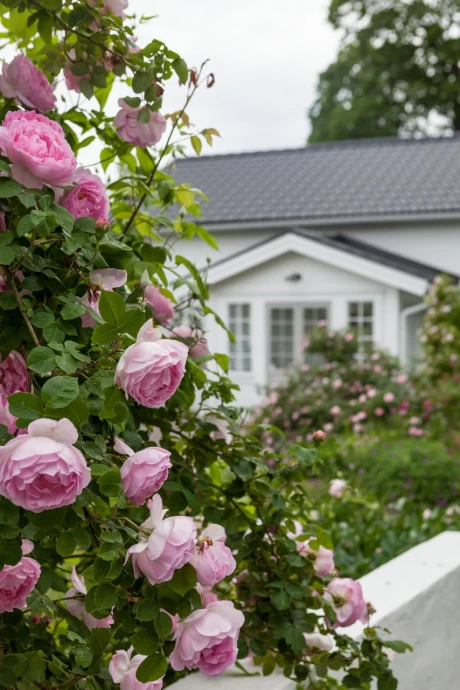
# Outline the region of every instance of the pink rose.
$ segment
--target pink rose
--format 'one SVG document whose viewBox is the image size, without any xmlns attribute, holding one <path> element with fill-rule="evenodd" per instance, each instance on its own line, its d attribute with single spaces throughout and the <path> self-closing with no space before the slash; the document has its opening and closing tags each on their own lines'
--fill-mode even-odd
<svg viewBox="0 0 460 690">
<path fill-rule="evenodd" d="M 313 567 L 316 573 L 320 575 L 329 575 L 335 570 L 334 556 L 333 551 L 321 546 L 317 549 L 314 549 L 309 545 L 311 541 L 314 541 L 314 536 L 306 541 L 297 541 L 296 546 L 297 552 L 302 556 L 309 560 L 313 563 Z"/>
<path fill-rule="evenodd" d="M 383 416 L 385 414 L 385 410 L 383 408 L 379 407 L 378 406 L 375 410 L 375 415 L 379 417 Z"/>
<path fill-rule="evenodd" d="M 9 411 L 9 407 L 7 397 L 16 392 L 25 392 L 29 390 L 29 384 L 27 367 L 22 355 L 13 350 L 4 360 L 0 362 L 0 424 L 4 424 L 8 428 L 8 433 L 13 434 L 17 431 L 16 422 L 17 418 L 12 415 Z"/>
<path fill-rule="evenodd" d="M 389 392 L 384 394 L 383 399 L 385 403 L 390 403 L 394 401 L 395 397 L 393 393 L 391 392 Z"/>
<path fill-rule="evenodd" d="M 194 359 L 205 356 L 210 354 L 207 341 L 203 334 L 200 330 L 193 329 L 189 326 L 184 324 L 185 325 L 180 325 L 174 328 L 171 333 L 171 337 L 178 337 L 187 341 L 190 341 L 187 344 L 189 348 L 189 356 Z"/>
<path fill-rule="evenodd" d="M 9 111 L 6 116 L 0 129 L 0 148 L 2 152 L 11 162 L 12 177 L 24 186 L 41 189 L 44 184 L 51 186 L 66 186 L 72 183 L 77 162 L 70 146 L 66 140 L 61 125 L 34 111 Z"/>
<path fill-rule="evenodd" d="M 209 604 L 218 601 L 217 595 L 213 592 L 211 587 L 203 587 L 199 582 L 196 586 L 196 589 L 199 593 L 201 597 L 201 602 L 203 609 Z"/>
<path fill-rule="evenodd" d="M 150 518 L 142 524 L 142 529 L 149 534 L 148 538 L 129 548 L 127 554 L 127 560 L 131 555 L 135 577 L 139 577 L 141 571 L 152 585 L 171 580 L 176 570 L 181 568 L 190 561 L 195 551 L 196 527 L 192 518 L 183 516 L 163 518 L 167 510 L 163 510 L 161 497 L 157 494 L 151 499 Z"/>
<path fill-rule="evenodd" d="M 336 416 L 341 414 L 341 409 L 339 406 L 335 405 L 330 410 L 331 415 Z"/>
<path fill-rule="evenodd" d="M 196 610 L 185 619 L 178 627 L 175 636 L 176 646 L 170 657 L 170 664 L 174 670 L 181 671 L 185 668 L 192 670 L 198 668 L 205 676 L 215 676 L 220 674 L 236 661 L 237 655 L 237 642 L 240 629 L 244 622 L 244 615 L 236 609 L 231 601 L 218 601 L 210 604 L 204 609 Z"/>
<path fill-rule="evenodd" d="M 138 403 L 149 408 L 161 407 L 176 391 L 184 375 L 188 349 L 184 344 L 174 340 L 162 339 L 159 330 L 154 328 L 152 320 L 148 320 L 140 330 L 135 344 L 131 345 L 122 355 L 116 366 L 115 383 L 126 393 L 126 397 L 130 396 Z"/>
<path fill-rule="evenodd" d="M 98 0 L 89 0 L 89 3 L 99 9 L 101 13 L 105 14 L 105 13 L 109 12 L 116 16 L 119 16 L 124 19 L 125 17 L 124 10 L 128 9 L 128 0 L 102 0 L 102 6 L 101 8 L 101 4 Z"/>
<path fill-rule="evenodd" d="M 44 73 L 35 66 L 31 60 L 23 55 L 18 55 L 9 63 L 3 62 L 2 76 L 0 76 L 0 91 L 7 98 L 16 98 L 29 108 L 35 108 L 42 112 L 46 112 L 55 108 L 56 104 L 56 98 L 54 94 L 53 88 L 47 79 Z"/>
<path fill-rule="evenodd" d="M 325 635 L 318 632 L 311 633 L 304 633 L 304 637 L 307 647 L 324 651 L 332 651 L 335 646 L 335 641 L 333 636 L 329 634 Z"/>
<path fill-rule="evenodd" d="M 219 525 L 214 524 L 210 524 L 201 534 L 197 540 L 195 552 L 190 562 L 196 570 L 198 582 L 204 586 L 213 586 L 234 572 L 236 565 L 232 552 L 225 544 L 226 534 L 224 528 Z"/>
<path fill-rule="evenodd" d="M 116 288 L 121 287 L 126 283 L 127 277 L 127 273 L 125 270 L 108 268 L 109 269 L 95 269 L 89 273 L 89 277 L 91 284 L 84 297 L 80 298 L 81 303 L 99 315 L 99 302 L 101 290 L 112 291 Z M 83 328 L 94 327 L 97 323 L 89 310 L 81 318 Z"/>
<path fill-rule="evenodd" d="M 110 212 L 110 204 L 106 192 L 106 188 L 99 176 L 88 171 L 83 168 L 78 168 L 75 172 L 74 180 L 78 183 L 70 190 L 65 191 L 60 203 L 66 210 L 70 212 L 75 219 L 82 217 L 90 217 L 97 220 L 107 218 Z"/>
<path fill-rule="evenodd" d="M 349 578 L 334 578 L 329 584 L 323 595 L 325 600 L 331 605 L 336 614 L 336 620 L 334 624 L 326 621 L 329 628 L 334 630 L 338 627 L 347 627 L 359 620 L 363 623 L 367 623 L 367 607 L 363 595 L 362 588 L 360 583 Z"/>
<path fill-rule="evenodd" d="M 122 466 L 120 471 L 123 491 L 126 497 L 138 506 L 144 504 L 153 494 L 157 493 L 167 478 L 169 469 L 173 466 L 170 461 L 170 452 L 158 447 L 148 447 L 136 453 L 120 439 L 115 438 L 114 448 L 118 453 L 129 456 Z"/>
<path fill-rule="evenodd" d="M 332 497 L 337 498 L 341 498 L 345 492 L 348 487 L 347 482 L 341 479 L 335 479 L 330 481 L 329 488 L 329 493 Z"/>
<path fill-rule="evenodd" d="M 145 302 L 151 307 L 154 319 L 159 325 L 166 325 L 170 320 L 174 318 L 175 314 L 174 308 L 172 302 L 160 292 L 159 288 L 150 283 L 144 290 L 144 296 Z"/>
<path fill-rule="evenodd" d="M 137 680 L 136 674 L 139 666 L 147 657 L 139 654 L 132 656 L 134 650 L 131 646 L 128 651 L 120 650 L 114 653 L 109 663 L 109 672 L 114 683 L 120 683 L 120 690 L 161 690 L 163 686 L 163 681 L 162 679 L 145 683 Z"/>
<path fill-rule="evenodd" d="M 13 504 L 37 513 L 44 511 L 71 505 L 89 483 L 91 476 L 84 457 L 73 445 L 78 440 L 78 432 L 72 422 L 65 418 L 58 421 L 47 419 L 41 419 L 31 422 L 26 433 L 11 440 L 4 446 L 0 448 L 0 494 L 10 500 Z"/>
<path fill-rule="evenodd" d="M 88 612 L 85 607 L 84 597 L 88 594 L 83 577 L 78 577 L 75 567 L 72 569 L 71 580 L 74 586 L 67 591 L 65 595 L 66 600 L 65 605 L 69 613 L 77 618 L 81 618 L 89 630 L 96 628 L 109 628 L 114 622 L 112 614 L 102 619 L 97 619 Z"/>
<path fill-rule="evenodd" d="M 149 115 L 149 119 L 147 123 L 139 122 L 138 118 L 141 108 L 131 108 L 123 99 L 119 99 L 118 104 L 121 107 L 114 120 L 114 126 L 118 128 L 118 133 L 120 138 L 141 148 L 145 148 L 157 144 L 166 130 L 166 121 L 162 114 L 158 112 L 152 112 L 147 109 Z"/>
<path fill-rule="evenodd" d="M 41 570 L 39 563 L 34 559 L 25 556 L 34 549 L 32 542 L 28 540 L 22 540 L 22 550 L 23 556 L 19 562 L 15 565 L 5 565 L 0 571 L 0 613 L 8 612 L 12 612 L 14 608 L 23 608 L 26 604 L 27 597 L 33 590 L 40 576 Z"/>
</svg>

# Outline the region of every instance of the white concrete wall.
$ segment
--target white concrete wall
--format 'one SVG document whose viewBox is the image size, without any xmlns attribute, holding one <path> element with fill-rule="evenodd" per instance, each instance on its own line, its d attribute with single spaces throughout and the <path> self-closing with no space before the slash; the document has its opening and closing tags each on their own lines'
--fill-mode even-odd
<svg viewBox="0 0 460 690">
<path fill-rule="evenodd" d="M 458 617 L 460 606 L 460 532 L 446 532 L 410 550 L 364 577 L 360 580 L 366 600 L 372 602 L 377 611 L 370 624 L 388 628 L 391 632 L 390 638 L 406 641 L 414 647 L 414 652 L 398 656 L 393 665 L 394 672 L 399 681 L 398 690 L 455 690 L 459 687 L 460 665 L 459 643 L 460 639 L 460 625 Z M 219 690 L 294 690 L 296 685 L 279 674 L 274 674 L 268 678 L 237 676 L 234 670 L 216 679 L 208 679 L 199 674 L 195 674 L 174 684 L 174 690 L 200 690 L 215 688 Z M 358 640 L 362 633 L 363 626 L 358 624 L 342 631 Z"/>
</svg>

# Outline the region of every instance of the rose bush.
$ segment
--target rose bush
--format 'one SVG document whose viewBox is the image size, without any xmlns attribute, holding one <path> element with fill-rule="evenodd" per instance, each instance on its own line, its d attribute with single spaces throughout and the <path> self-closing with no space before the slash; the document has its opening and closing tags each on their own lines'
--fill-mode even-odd
<svg viewBox="0 0 460 690">
<path fill-rule="evenodd" d="M 187 137 L 197 154 L 219 134 L 213 129 L 195 129 L 187 112 L 197 88 L 213 86 L 214 76 L 188 66 L 179 54 L 154 37 L 146 46 L 137 45 L 127 0 L 0 0 L 2 34 L 21 57 L 4 67 L 0 108 L 0 327 L 2 424 L 0 428 L 0 623 L 0 685 L 19 690 L 113 690 L 157 690 L 194 669 L 212 677 L 249 654 L 267 676 L 278 666 L 288 678 L 323 689 L 338 686 L 327 670 L 342 671 L 345 685 L 375 678 L 394 687 L 392 670 L 377 631 L 370 626 L 362 649 L 329 629 L 369 615 L 355 583 L 333 590 L 343 573 L 333 571 L 333 545 L 327 531 L 307 519 L 308 510 L 327 508 L 305 494 L 305 475 L 314 474 L 321 460 L 305 439 L 277 457 L 254 437 L 244 434 L 234 401 L 226 354 L 210 353 L 198 324 L 213 316 L 206 279 L 179 250 L 194 235 L 216 248 L 216 241 L 198 224 L 200 191 L 173 179 L 167 157 L 181 154 Z M 184 91 L 184 107 L 163 116 L 163 94 L 171 78 L 178 78 Z M 84 168 L 84 149 L 95 140 L 100 155 L 97 167 Z M 118 113 L 112 112 L 109 97 L 115 82 L 123 95 Z M 336 646 L 308 642 L 308 635 L 334 635 Z M 296 520 L 302 525 L 302 548 L 291 539 Z M 173 330 L 190 322 L 190 312 L 197 316 L 192 331 Z M 33 559 L 26 553 L 34 543 Z"/>
</svg>

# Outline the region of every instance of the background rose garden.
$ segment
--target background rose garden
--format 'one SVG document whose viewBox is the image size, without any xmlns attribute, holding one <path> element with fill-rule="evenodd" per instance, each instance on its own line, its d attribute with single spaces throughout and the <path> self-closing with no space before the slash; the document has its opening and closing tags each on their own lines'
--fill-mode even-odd
<svg viewBox="0 0 460 690">
<path fill-rule="evenodd" d="M 157 690 L 193 669 L 212 677 L 248 655 L 266 676 L 279 666 L 286 675 L 311 688 L 361 687 L 377 677 L 380 690 L 394 690 L 396 685 L 385 649 L 406 650 L 404 643 L 379 640 L 379 631 L 369 627 L 361 645 L 335 630 L 370 616 L 359 584 L 337 569 L 330 532 L 320 522 L 331 518 L 331 505 L 348 506 L 342 487 L 321 498 L 311 492 L 304 479 L 315 476 L 322 462 L 311 442 L 298 441 L 274 453 L 243 425 L 233 404 L 227 356 L 210 352 L 198 321 L 210 312 L 206 280 L 185 257 L 174 253 L 176 239 L 197 236 L 214 247 L 216 242 L 198 222 L 200 192 L 191 185 L 176 185 L 165 162 L 181 152 L 181 140 L 189 137 L 197 154 L 219 134 L 212 128 L 197 130 L 190 123 L 188 108 L 197 87 L 211 87 L 215 79 L 202 68 L 189 68 L 183 58 L 156 38 L 145 46 L 137 45 L 127 0 L 0 0 L 2 37 L 14 54 L 5 61 L 0 80 L 0 278 L 1 379 L 0 522 L 0 686 L 22 690 L 66 688 Z M 77 163 L 79 151 L 96 139 L 101 146 L 100 165 L 115 171 L 109 184 Z M 184 109 L 168 115 L 162 113 L 162 94 L 172 77 L 184 85 Z M 114 119 L 106 113 L 107 100 L 115 79 L 126 89 Z M 56 98 L 55 85 L 61 80 L 79 99 Z"/>
</svg>

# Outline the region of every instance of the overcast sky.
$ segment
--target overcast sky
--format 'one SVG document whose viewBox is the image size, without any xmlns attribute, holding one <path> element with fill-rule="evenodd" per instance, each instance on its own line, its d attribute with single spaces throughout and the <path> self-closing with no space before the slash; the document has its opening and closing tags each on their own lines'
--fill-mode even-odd
<svg viewBox="0 0 460 690">
<path fill-rule="evenodd" d="M 212 150 L 219 153 L 303 146 L 308 133 L 307 111 L 314 100 L 318 75 L 336 55 L 338 38 L 326 21 L 327 0 L 211 0 L 130 0 L 129 12 L 159 16 L 140 29 L 139 42 L 141 46 L 156 37 L 181 54 L 190 66 L 197 66 L 206 58 L 210 59 L 209 70 L 215 74 L 216 82 L 212 90 L 201 89 L 189 110 L 189 115 L 200 128 L 213 126 L 220 131 L 222 138 Z M 168 112 L 178 109 L 182 103 L 184 93 L 170 81 L 167 86 L 163 111 Z"/>
</svg>

